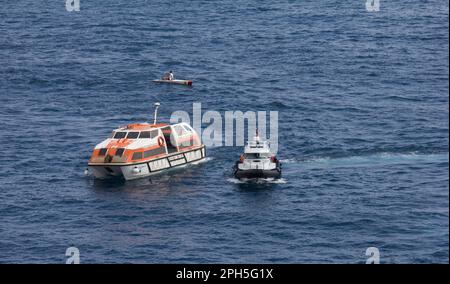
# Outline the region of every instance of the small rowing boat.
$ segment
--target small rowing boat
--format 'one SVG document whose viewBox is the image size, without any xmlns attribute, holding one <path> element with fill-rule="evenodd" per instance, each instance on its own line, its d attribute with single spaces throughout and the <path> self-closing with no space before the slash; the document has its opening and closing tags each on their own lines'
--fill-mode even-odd
<svg viewBox="0 0 450 284">
<path fill-rule="evenodd" d="M 177 79 L 169 80 L 163 79 L 159 79 L 157 80 L 153 80 L 153 82 L 157 83 L 161 83 L 174 84 L 183 85 L 192 86 L 192 80 L 181 80 Z"/>
</svg>

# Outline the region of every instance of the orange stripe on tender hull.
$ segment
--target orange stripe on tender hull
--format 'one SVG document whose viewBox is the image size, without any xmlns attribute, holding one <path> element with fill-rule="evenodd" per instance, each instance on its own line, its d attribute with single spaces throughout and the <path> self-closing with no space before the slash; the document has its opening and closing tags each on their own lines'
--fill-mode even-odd
<svg viewBox="0 0 450 284">
<path fill-rule="evenodd" d="M 105 147 L 108 148 L 125 148 L 133 142 L 133 140 L 125 138 L 122 139 L 114 140 L 108 143 L 109 144 Z"/>
</svg>

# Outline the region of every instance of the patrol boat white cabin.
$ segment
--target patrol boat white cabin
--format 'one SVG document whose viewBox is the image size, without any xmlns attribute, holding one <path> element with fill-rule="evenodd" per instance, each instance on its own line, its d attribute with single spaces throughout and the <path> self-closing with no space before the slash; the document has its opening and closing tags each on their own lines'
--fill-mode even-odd
<svg viewBox="0 0 450 284">
<path fill-rule="evenodd" d="M 261 141 L 257 131 L 253 140 L 248 142 L 244 150 L 244 154 L 241 155 L 240 160 L 236 162 L 234 169 L 234 176 L 239 179 L 268 178 L 272 178 L 276 179 L 281 178 L 281 164 L 274 154 L 270 151 L 270 146 L 268 141 Z"/>
</svg>

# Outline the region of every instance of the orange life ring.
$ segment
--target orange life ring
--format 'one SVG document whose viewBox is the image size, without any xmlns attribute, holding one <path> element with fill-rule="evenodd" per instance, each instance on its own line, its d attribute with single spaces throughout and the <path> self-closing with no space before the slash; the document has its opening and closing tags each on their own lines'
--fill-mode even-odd
<svg viewBox="0 0 450 284">
<path fill-rule="evenodd" d="M 160 136 L 158 139 L 158 144 L 160 147 L 164 146 L 165 140 L 164 142 L 164 138 Z"/>
</svg>

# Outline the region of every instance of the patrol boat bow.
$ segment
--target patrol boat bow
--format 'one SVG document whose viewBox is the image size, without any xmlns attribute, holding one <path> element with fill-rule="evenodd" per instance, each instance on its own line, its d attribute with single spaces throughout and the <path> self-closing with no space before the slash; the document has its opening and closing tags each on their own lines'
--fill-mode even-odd
<svg viewBox="0 0 450 284">
<path fill-rule="evenodd" d="M 236 162 L 234 169 L 234 176 L 239 179 L 268 178 L 272 178 L 276 179 L 281 178 L 281 164 L 274 154 L 272 154 L 269 145 L 268 141 L 261 141 L 257 131 L 253 141 L 249 141 L 245 147 L 244 152 L 241 156 L 239 161 Z"/>
</svg>

